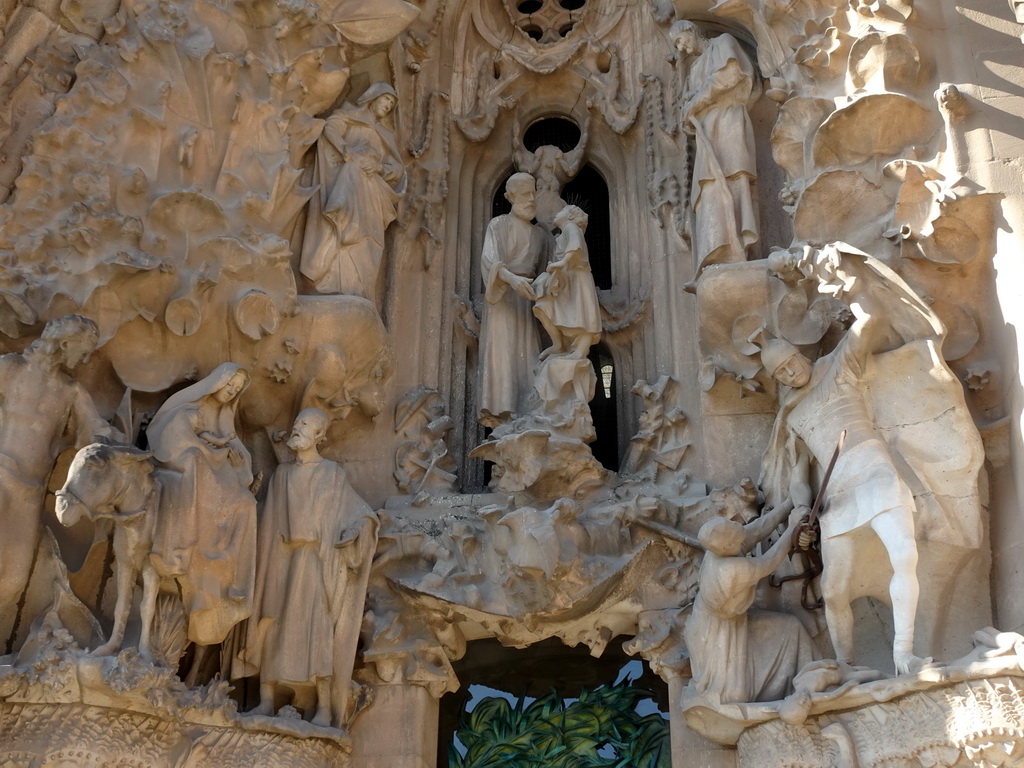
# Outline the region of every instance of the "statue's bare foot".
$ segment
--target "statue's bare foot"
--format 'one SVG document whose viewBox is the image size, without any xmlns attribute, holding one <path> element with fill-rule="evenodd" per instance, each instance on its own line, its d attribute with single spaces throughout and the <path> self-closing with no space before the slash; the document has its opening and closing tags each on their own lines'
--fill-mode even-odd
<svg viewBox="0 0 1024 768">
<path fill-rule="evenodd" d="M 255 715 L 273 716 L 273 702 L 266 699 L 261 699 L 260 704 L 246 714 Z"/>
<path fill-rule="evenodd" d="M 331 723 L 331 717 L 330 708 L 326 706 L 322 706 L 317 709 L 316 714 L 312 721 L 313 725 L 324 727 L 330 727 Z"/>
<path fill-rule="evenodd" d="M 933 665 L 933 659 L 929 657 L 924 658 L 918 657 L 909 652 L 901 651 L 894 651 L 894 662 L 897 675 L 914 675 Z"/>
</svg>

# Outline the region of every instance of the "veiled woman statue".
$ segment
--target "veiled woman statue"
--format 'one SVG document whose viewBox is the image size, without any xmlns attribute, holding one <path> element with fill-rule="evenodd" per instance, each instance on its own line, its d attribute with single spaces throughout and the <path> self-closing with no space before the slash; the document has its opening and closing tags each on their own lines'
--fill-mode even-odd
<svg viewBox="0 0 1024 768">
<path fill-rule="evenodd" d="M 397 94 L 388 83 L 378 82 L 368 88 L 354 104 L 345 104 L 326 120 L 317 148 L 314 181 L 320 188 L 311 200 L 301 257 L 301 273 L 312 281 L 318 294 L 354 294 L 374 301 L 384 247 L 385 231 L 397 215 L 398 190 L 404 182 L 405 172 L 394 133 L 383 122 L 397 102 Z"/>
<path fill-rule="evenodd" d="M 178 576 L 188 620 L 188 638 L 199 645 L 212 645 L 223 641 L 231 628 L 251 614 L 255 574 L 256 536 L 256 501 L 249 489 L 252 479 L 250 455 L 234 430 L 239 398 L 250 382 L 247 370 L 233 363 L 224 363 L 202 380 L 171 396 L 155 415 L 147 431 L 150 446 L 162 467 L 163 500 L 153 547 L 154 563 L 161 574 Z"/>
</svg>

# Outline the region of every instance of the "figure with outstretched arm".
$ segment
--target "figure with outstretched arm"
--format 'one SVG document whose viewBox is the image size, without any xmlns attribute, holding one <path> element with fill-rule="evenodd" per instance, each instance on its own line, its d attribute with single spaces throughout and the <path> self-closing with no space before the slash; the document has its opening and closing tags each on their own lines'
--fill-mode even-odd
<svg viewBox="0 0 1024 768">
<path fill-rule="evenodd" d="M 746 526 L 723 517 L 717 517 L 705 523 L 698 532 L 698 542 L 706 550 L 700 571 L 697 595 L 683 634 L 691 657 L 693 693 L 721 703 L 777 700 L 791 692 L 791 681 L 799 669 L 814 658 L 812 640 L 797 618 L 788 614 L 752 609 L 758 583 L 778 568 L 788 553 L 793 534 L 808 509 L 786 502 Z M 787 531 L 763 554 L 748 557 L 744 554 L 773 532 L 788 514 Z"/>
<path fill-rule="evenodd" d="M 819 291 L 835 296 L 847 305 L 856 320 L 833 351 L 813 363 L 788 342 L 776 338 L 762 346 L 762 365 L 781 384 L 780 407 L 762 470 L 761 485 L 767 499 L 791 498 L 796 505 L 808 505 L 815 494 L 813 467 L 826 468 L 841 433 L 846 430 L 845 446 L 836 461 L 825 496 L 826 507 L 820 519 L 824 568 L 821 585 L 828 628 L 839 662 L 852 663 L 854 656 L 852 601 L 863 594 L 866 567 L 878 571 L 879 565 L 866 548 L 880 544 L 893 570 L 886 597 L 892 603 L 894 628 L 893 657 L 897 674 L 912 673 L 931 661 L 914 653 L 915 624 L 920 585 L 917 574 L 919 538 L 934 538 L 963 546 L 980 537 L 979 522 L 965 500 L 977 497 L 976 485 L 981 453 L 971 435 L 962 390 L 938 352 L 944 328 L 927 305 L 887 266 L 847 246 L 834 246 L 798 255 L 783 251 L 772 256 L 769 267 L 790 279 L 794 269 L 819 283 Z M 910 375 L 928 378 L 920 382 L 935 398 L 936 415 L 915 425 L 888 414 L 900 404 L 879 401 L 875 395 L 888 371 L 886 366 L 898 366 L 892 372 L 905 387 L 911 385 Z M 939 419 L 963 421 L 967 436 L 961 444 L 940 449 L 950 456 L 938 457 L 934 446 L 915 446 L 913 440 L 897 440 L 900 429 L 924 430 Z M 926 366 L 914 361 L 925 355 Z"/>
</svg>

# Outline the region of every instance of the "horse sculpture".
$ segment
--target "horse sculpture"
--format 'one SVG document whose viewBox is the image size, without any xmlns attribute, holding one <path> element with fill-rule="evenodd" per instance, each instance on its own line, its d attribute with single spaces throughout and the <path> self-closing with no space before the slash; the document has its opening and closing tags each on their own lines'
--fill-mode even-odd
<svg viewBox="0 0 1024 768">
<path fill-rule="evenodd" d="M 159 573 L 150 558 L 162 487 L 154 471 L 153 454 L 130 446 L 93 443 L 79 450 L 73 460 L 64 486 L 57 492 L 56 511 L 59 521 L 66 526 L 74 526 L 85 514 L 92 522 L 109 517 L 114 523 L 113 545 L 117 591 L 113 629 L 109 640 L 91 653 L 98 656 L 115 654 L 122 646 L 136 584 L 141 573 L 143 584 L 141 614 L 142 626 L 138 652 L 146 660 L 152 659 L 151 641 L 157 601 L 162 579 L 171 575 Z"/>
</svg>

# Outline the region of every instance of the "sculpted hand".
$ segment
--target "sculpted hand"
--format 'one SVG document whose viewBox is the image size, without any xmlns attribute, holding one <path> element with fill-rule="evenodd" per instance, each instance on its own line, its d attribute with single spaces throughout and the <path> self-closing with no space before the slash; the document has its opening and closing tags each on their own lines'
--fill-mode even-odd
<svg viewBox="0 0 1024 768">
<path fill-rule="evenodd" d="M 522 277 L 513 275 L 514 279 L 510 284 L 513 289 L 522 297 L 530 301 L 536 300 L 536 294 L 533 287 L 532 282 L 529 278 Z"/>
<path fill-rule="evenodd" d="M 228 447 L 228 460 L 231 465 L 237 467 L 243 465 L 245 460 L 240 451 L 234 447 Z"/>
<path fill-rule="evenodd" d="M 799 505 L 794 507 L 790 513 L 787 525 L 790 530 L 798 526 L 805 517 L 809 518 L 810 508 L 804 505 Z"/>
<path fill-rule="evenodd" d="M 809 527 L 802 530 L 799 535 L 797 540 L 797 544 L 800 549 L 808 549 L 812 542 L 817 539 L 817 532 L 813 527 Z"/>
<path fill-rule="evenodd" d="M 382 174 L 383 168 L 379 160 L 369 155 L 360 155 L 356 161 L 361 170 L 367 174 Z"/>
</svg>

